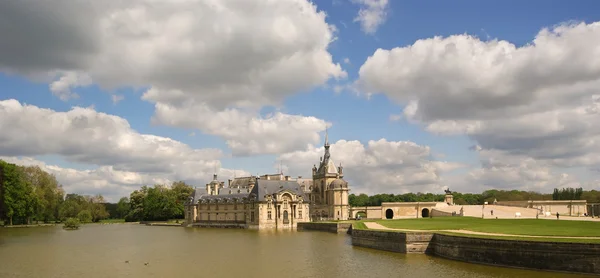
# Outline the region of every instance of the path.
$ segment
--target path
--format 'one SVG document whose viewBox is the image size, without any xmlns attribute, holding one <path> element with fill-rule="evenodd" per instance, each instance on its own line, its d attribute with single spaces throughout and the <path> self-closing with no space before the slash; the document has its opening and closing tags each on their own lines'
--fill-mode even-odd
<svg viewBox="0 0 600 278">
<path fill-rule="evenodd" d="M 580 237 L 558 236 L 547 236 L 525 235 L 508 234 L 492 233 L 478 232 L 466 230 L 421 230 L 401 229 L 397 229 L 389 228 L 377 223 L 373 222 L 364 222 L 367 228 L 371 229 L 386 230 L 391 230 L 411 232 L 448 232 L 466 234 L 480 235 L 495 236 L 512 237 L 533 238 L 546 238 L 569 239 L 589 239 L 600 240 L 600 237 Z"/>
</svg>

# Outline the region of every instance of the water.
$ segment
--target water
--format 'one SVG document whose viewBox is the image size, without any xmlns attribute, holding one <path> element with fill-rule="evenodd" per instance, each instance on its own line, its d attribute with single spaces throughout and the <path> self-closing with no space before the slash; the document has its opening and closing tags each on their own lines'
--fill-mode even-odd
<svg viewBox="0 0 600 278">
<path fill-rule="evenodd" d="M 111 225 L 86 225 L 75 231 L 67 231 L 57 227 L 21 228 L 0 228 L 0 277 L 208 277 L 419 277 L 537 277 L 589 277 L 578 275 L 571 275 L 468 264 L 419 254 L 406 255 L 352 246 L 350 236 L 320 232 L 262 232 L 234 229 L 212 229 L 169 227 L 152 227 L 135 224 L 115 224 Z"/>
</svg>

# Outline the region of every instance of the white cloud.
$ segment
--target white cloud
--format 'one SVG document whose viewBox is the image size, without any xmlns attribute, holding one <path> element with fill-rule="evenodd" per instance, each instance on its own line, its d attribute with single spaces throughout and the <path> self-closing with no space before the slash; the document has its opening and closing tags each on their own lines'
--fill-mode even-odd
<svg viewBox="0 0 600 278">
<path fill-rule="evenodd" d="M 264 106 L 279 105 L 287 96 L 325 84 L 330 78 L 341 79 L 347 76 L 339 64 L 334 63 L 327 47 L 335 38 L 335 27 L 325 21 L 326 15 L 307 0 L 253 1 L 236 1 L 218 2 L 206 0 L 188 0 L 160 2 L 139 0 L 110 2 L 102 1 L 79 1 L 75 4 L 60 0 L 49 4 L 0 2 L 0 9 L 11 27 L 0 30 L 0 36 L 11 43 L 0 47 L 0 70 L 30 75 L 56 71 L 67 72 L 51 85 L 52 91 L 64 100 L 75 96 L 71 88 L 91 84 L 91 79 L 102 88 L 111 89 L 121 87 L 148 88 L 143 95 L 144 100 L 155 103 L 157 107 L 170 107 L 190 112 L 187 117 L 196 117 L 195 111 L 184 110 L 189 103 L 208 107 L 214 112 L 230 113 L 232 108 L 251 108 L 255 111 Z M 251 132 L 257 136 L 251 141 L 244 141 L 248 136 L 228 137 L 224 139 L 246 145 L 254 145 L 263 150 L 286 148 L 269 146 L 274 142 L 259 140 L 270 137 L 258 129 Z M 38 43 L 43 31 L 44 37 L 61 38 L 66 42 Z M 175 123 L 178 119 L 165 119 L 169 114 L 161 113 L 162 123 Z M 253 122 L 265 121 L 256 113 L 252 113 Z M 222 121 L 227 119 L 213 119 L 207 113 L 205 121 Z M 305 138 L 314 138 L 314 126 Z M 219 134 L 212 129 L 206 133 Z M 287 118 L 301 118 L 287 114 Z M 312 121 L 311 117 L 299 121 Z M 27 47 L 16 47 L 22 43 Z M 20 14 L 36 15 L 25 17 Z"/>
<path fill-rule="evenodd" d="M 50 85 L 50 90 L 53 94 L 61 99 L 61 100 L 66 101 L 70 99 L 77 98 L 80 96 L 72 91 L 72 89 L 78 87 L 84 87 L 92 84 L 92 81 L 88 74 L 83 73 L 79 73 L 70 71 L 68 72 L 60 72 L 56 73 L 58 80 L 53 81 Z"/>
<path fill-rule="evenodd" d="M 346 64 L 351 64 L 351 63 L 350 59 L 346 57 L 346 58 L 343 59 L 343 62 Z"/>
<path fill-rule="evenodd" d="M 410 191 L 431 192 L 440 192 L 444 186 L 439 177 L 444 172 L 448 172 L 466 166 L 459 163 L 436 161 L 431 160 L 429 147 L 418 145 L 412 142 L 400 141 L 388 141 L 384 139 L 376 141 L 370 141 L 365 145 L 358 141 L 352 141 L 340 140 L 330 146 L 331 156 L 336 165 L 341 163 L 344 168 L 345 179 L 349 181 L 354 193 L 405 193 Z M 307 150 L 283 154 L 279 158 L 292 175 L 310 176 L 310 170 L 314 164 L 318 164 L 319 158 L 324 152 L 324 147 L 309 146 Z"/>
<path fill-rule="evenodd" d="M 215 167 L 221 168 L 220 160 L 222 153 L 217 149 L 194 149 L 184 143 L 167 138 L 148 134 L 141 134 L 131 128 L 127 120 L 116 116 L 97 112 L 89 108 L 75 107 L 66 112 L 60 112 L 29 105 L 23 105 L 15 100 L 0 101 L 0 131 L 0 155 L 4 157 L 50 155 L 59 155 L 69 161 L 100 166 L 96 171 L 102 171 L 114 173 L 177 180 L 183 180 L 200 184 L 211 179 Z M 221 169 L 220 173 L 232 173 L 231 169 Z"/>
<path fill-rule="evenodd" d="M 358 12 L 358 15 L 354 18 L 354 22 L 360 22 L 363 32 L 368 34 L 372 34 L 376 32 L 379 26 L 385 22 L 387 16 L 388 0 L 354 0 L 352 1 L 362 6 Z"/>
<path fill-rule="evenodd" d="M 124 99 L 124 96 L 122 95 L 113 94 L 112 96 L 111 94 L 111 99 L 114 105 L 115 104 L 116 104 Z"/>
<path fill-rule="evenodd" d="M 554 167 L 598 167 L 600 163 L 600 103 L 598 89 L 600 85 L 600 60 L 594 58 L 600 55 L 600 22 L 587 24 L 583 23 L 556 26 L 539 32 L 532 43 L 519 47 L 509 42 L 500 40 L 483 41 L 469 35 L 458 35 L 418 40 L 413 45 L 389 50 L 378 49 L 360 68 L 358 85 L 364 90 L 371 93 L 385 93 L 389 98 L 406 105 L 403 114 L 410 122 L 423 124 L 430 132 L 442 134 L 466 134 L 478 142 L 482 149 L 503 152 L 504 157 L 513 156 Z"/>
<path fill-rule="evenodd" d="M 259 154 L 278 154 L 304 148 L 310 143 L 317 143 L 320 137 L 319 132 L 325 130 L 327 123 L 323 120 L 313 117 L 307 117 L 299 115 L 291 115 L 278 112 L 262 117 L 254 117 L 247 113 L 238 109 L 229 109 L 221 111 L 215 111 L 204 105 L 188 105 L 179 108 L 157 103 L 155 109 L 156 113 L 153 119 L 155 123 L 186 128 L 199 128 L 205 133 L 219 136 L 225 139 L 233 154 L 241 156 Z"/>
<path fill-rule="evenodd" d="M 88 195 L 102 194 L 108 202 L 116 202 L 122 197 L 129 196 L 130 193 L 143 185 L 151 186 L 155 184 L 170 184 L 174 181 L 180 180 L 174 174 L 169 175 L 148 173 L 142 173 L 116 170 L 111 166 L 103 166 L 90 170 L 80 170 L 69 168 L 65 168 L 54 165 L 50 165 L 44 162 L 31 157 L 10 157 L 0 156 L 0 159 L 14 164 L 26 166 L 38 166 L 43 170 L 56 176 L 58 182 L 62 185 L 66 193 L 72 193 Z M 226 169 L 219 169 L 218 174 L 223 178 L 232 177 L 233 171 Z M 237 174 L 245 175 L 250 173 L 238 170 Z M 193 184 L 202 189 L 204 184 Z"/>
</svg>

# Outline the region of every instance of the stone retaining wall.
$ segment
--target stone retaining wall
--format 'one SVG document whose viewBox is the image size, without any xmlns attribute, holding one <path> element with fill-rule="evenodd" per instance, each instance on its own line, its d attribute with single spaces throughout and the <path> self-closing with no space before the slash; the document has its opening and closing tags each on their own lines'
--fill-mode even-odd
<svg viewBox="0 0 600 278">
<path fill-rule="evenodd" d="M 556 271 L 579 273 L 596 274 L 600 275 L 600 244 L 524 241 L 475 238 L 463 236 L 454 236 L 429 233 L 408 233 L 392 231 L 358 230 L 352 230 L 352 245 L 388 251 L 403 253 L 424 253 L 449 259 L 467 262 L 501 266 Z"/>
<path fill-rule="evenodd" d="M 508 240 L 475 238 L 435 234 L 431 244 L 432 254 L 440 257 L 467 262 L 489 264 L 493 265 L 547 270 L 586 273 L 600 274 L 600 244 L 522 241 Z"/>
<path fill-rule="evenodd" d="M 352 227 L 352 223 L 345 223 L 325 222 L 298 222 L 297 225 L 297 231 L 307 230 L 324 231 L 334 233 L 349 233 Z"/>
<path fill-rule="evenodd" d="M 368 230 L 352 230 L 352 245 L 366 247 L 381 250 L 403 253 L 427 253 L 433 233 L 404 233 L 380 231 Z"/>
</svg>

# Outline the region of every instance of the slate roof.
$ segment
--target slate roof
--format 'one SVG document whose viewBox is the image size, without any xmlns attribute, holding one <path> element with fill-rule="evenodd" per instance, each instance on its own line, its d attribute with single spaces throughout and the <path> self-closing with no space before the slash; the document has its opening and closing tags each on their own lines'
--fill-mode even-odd
<svg viewBox="0 0 600 278">
<path fill-rule="evenodd" d="M 252 189 L 251 193 L 253 193 L 258 197 L 258 201 L 264 201 L 267 194 L 274 194 L 286 190 L 290 191 L 295 194 L 303 197 L 304 201 L 308 203 L 309 199 L 302 190 L 300 184 L 296 181 L 274 180 L 261 180 L 259 179 L 256 186 Z"/>
<path fill-rule="evenodd" d="M 261 180 L 259 179 L 256 185 L 252 188 L 251 192 L 247 192 L 247 188 L 240 188 L 241 193 L 237 193 L 238 188 L 225 188 L 221 188 L 218 195 L 208 195 L 205 189 L 200 188 L 196 188 L 192 196 L 191 204 L 197 204 L 199 200 L 212 200 L 220 198 L 227 198 L 231 199 L 236 198 L 240 199 L 247 198 L 252 194 L 258 197 L 258 202 L 264 201 L 267 194 L 272 194 L 287 190 L 295 194 L 303 197 L 304 201 L 308 203 L 309 199 L 302 190 L 300 184 L 296 181 L 274 180 Z M 229 195 L 229 189 L 233 192 Z"/>
</svg>

